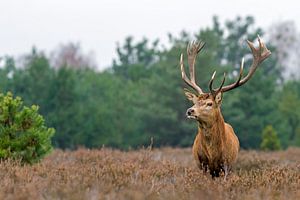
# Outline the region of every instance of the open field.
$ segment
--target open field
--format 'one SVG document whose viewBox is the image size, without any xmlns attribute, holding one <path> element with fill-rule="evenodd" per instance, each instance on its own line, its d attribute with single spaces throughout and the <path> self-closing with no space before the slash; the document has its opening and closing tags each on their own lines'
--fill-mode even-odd
<svg viewBox="0 0 300 200">
<path fill-rule="evenodd" d="M 76 151 L 66 151 L 56 150 L 40 163 L 32 166 L 20 166 L 17 162 L 8 161 L 0 163 L 0 199 L 109 199 L 244 199 L 300 199 L 300 149 L 292 148 L 285 151 L 273 152 L 241 151 L 235 168 L 226 181 L 221 178 L 212 180 L 210 176 L 202 173 L 196 167 L 191 154 L 191 149 L 174 149 L 168 148 L 151 150 L 147 149 L 125 152 L 105 148 L 100 150 L 92 150 L 80 149 Z"/>
</svg>

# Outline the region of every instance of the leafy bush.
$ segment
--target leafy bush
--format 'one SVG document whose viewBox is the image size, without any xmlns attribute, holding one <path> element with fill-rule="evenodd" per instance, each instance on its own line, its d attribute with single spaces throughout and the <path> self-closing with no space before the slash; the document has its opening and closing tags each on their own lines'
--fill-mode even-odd
<svg viewBox="0 0 300 200">
<path fill-rule="evenodd" d="M 267 125 L 269 126 L 266 126 L 264 130 L 263 129 L 262 138 L 261 149 L 266 150 L 280 150 L 281 148 L 280 140 L 279 139 L 276 132 L 272 126 L 271 125 Z"/>
<path fill-rule="evenodd" d="M 23 106 L 23 103 L 20 97 L 13 98 L 13 96 L 10 92 L 6 94 L 8 95 L 0 94 L 0 159 L 20 159 L 22 163 L 33 163 L 37 162 L 52 150 L 51 139 L 55 131 L 53 128 L 46 128 L 44 119 L 38 112 L 38 106 L 34 105 L 30 107 Z"/>
</svg>

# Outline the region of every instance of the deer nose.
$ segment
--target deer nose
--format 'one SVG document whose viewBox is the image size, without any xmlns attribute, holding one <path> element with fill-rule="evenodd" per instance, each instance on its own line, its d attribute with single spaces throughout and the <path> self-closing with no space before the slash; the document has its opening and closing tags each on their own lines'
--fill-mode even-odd
<svg viewBox="0 0 300 200">
<path fill-rule="evenodd" d="M 193 108 L 189 108 L 186 113 L 187 116 L 190 116 L 195 112 Z"/>
</svg>

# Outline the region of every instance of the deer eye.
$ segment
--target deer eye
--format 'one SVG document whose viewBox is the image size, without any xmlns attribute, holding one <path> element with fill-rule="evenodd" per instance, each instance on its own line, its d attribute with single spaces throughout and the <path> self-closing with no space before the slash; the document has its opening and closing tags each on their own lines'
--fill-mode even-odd
<svg viewBox="0 0 300 200">
<path fill-rule="evenodd" d="M 209 106 L 212 106 L 212 102 L 209 102 L 205 105 Z"/>
</svg>

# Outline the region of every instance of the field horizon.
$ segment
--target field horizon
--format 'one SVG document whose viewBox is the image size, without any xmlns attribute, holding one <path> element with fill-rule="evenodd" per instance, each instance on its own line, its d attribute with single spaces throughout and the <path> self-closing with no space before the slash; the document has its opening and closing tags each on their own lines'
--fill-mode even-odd
<svg viewBox="0 0 300 200">
<path fill-rule="evenodd" d="M 0 176 L 1 180 L 0 199 L 118 199 L 300 199 L 300 148 L 291 147 L 286 150 L 273 152 L 267 152 L 241 149 L 238 160 L 226 181 L 221 177 L 213 180 L 208 173 L 204 173 L 199 170 L 194 162 L 190 148 L 147 148 L 136 150 L 124 151 L 106 148 L 96 149 L 86 149 L 82 148 L 74 151 L 56 149 L 41 162 L 33 165 L 21 166 L 19 162 L 9 160 L 0 162 Z"/>
</svg>

